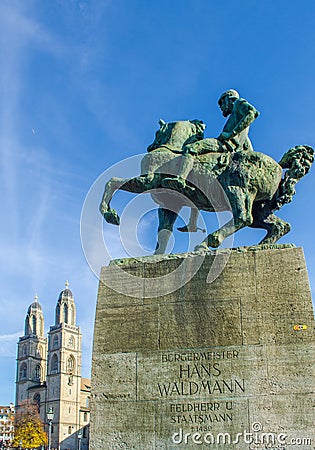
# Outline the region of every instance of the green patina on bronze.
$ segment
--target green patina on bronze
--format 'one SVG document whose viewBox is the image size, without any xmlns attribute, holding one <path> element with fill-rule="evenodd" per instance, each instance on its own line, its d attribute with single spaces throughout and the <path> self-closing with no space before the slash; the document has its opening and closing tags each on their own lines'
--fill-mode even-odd
<svg viewBox="0 0 315 450">
<path fill-rule="evenodd" d="M 108 222 L 119 226 L 119 217 L 116 211 L 110 207 L 110 202 L 115 191 L 119 189 L 135 193 L 150 192 L 153 199 L 159 206 L 158 240 L 155 254 L 164 253 L 178 213 L 183 206 L 191 206 L 191 217 L 188 225 L 177 230 L 184 232 L 197 232 L 197 221 L 199 210 L 211 212 L 231 211 L 232 219 L 226 224 L 206 237 L 194 250 L 201 250 L 219 247 L 224 239 L 245 226 L 264 229 L 268 232 L 260 244 L 274 244 L 290 230 L 290 225 L 278 217 L 274 213 L 291 200 L 295 192 L 295 185 L 309 170 L 314 160 L 314 150 L 309 145 L 302 145 L 291 148 L 278 163 L 265 154 L 254 151 L 248 135 L 249 127 L 259 114 L 255 107 L 240 97 L 235 90 L 228 90 L 219 98 L 219 105 L 224 116 L 228 119 L 219 138 L 204 138 L 205 123 L 196 120 L 166 123 L 162 119 L 154 141 L 148 148 L 148 153 L 142 160 L 140 176 L 128 179 L 111 178 L 106 185 L 100 208 L 101 213 Z"/>
</svg>

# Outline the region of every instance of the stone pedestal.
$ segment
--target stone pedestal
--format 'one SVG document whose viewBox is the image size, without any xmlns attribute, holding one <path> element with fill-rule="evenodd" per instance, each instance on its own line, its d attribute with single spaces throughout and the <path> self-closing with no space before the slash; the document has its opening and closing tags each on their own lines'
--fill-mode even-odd
<svg viewBox="0 0 315 450">
<path fill-rule="evenodd" d="M 92 376 L 91 450 L 120 449 L 258 449 L 270 448 L 307 450 L 315 448 L 314 423 L 314 319 L 308 277 L 302 248 L 279 248 L 233 250 L 228 256 L 226 251 L 211 252 L 200 262 L 200 256 L 192 254 L 166 256 L 118 261 L 102 269 L 95 323 Z M 220 262 L 227 262 L 221 274 L 212 283 L 208 272 Z M 124 294 L 122 271 L 130 275 L 129 295 Z M 175 283 L 183 279 L 176 291 L 165 294 L 165 283 Z M 155 277 L 161 277 L 161 297 L 157 286 Z M 120 284 L 119 293 L 109 286 Z"/>
</svg>

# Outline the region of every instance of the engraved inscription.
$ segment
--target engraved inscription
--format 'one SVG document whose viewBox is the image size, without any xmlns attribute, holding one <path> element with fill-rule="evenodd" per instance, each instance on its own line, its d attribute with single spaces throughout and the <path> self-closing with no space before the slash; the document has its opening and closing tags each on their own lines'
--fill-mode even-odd
<svg viewBox="0 0 315 450">
<path fill-rule="evenodd" d="M 225 402 L 211 402 L 189 403 L 184 403 L 170 404 L 170 410 L 171 414 L 170 421 L 171 424 L 179 424 L 183 425 L 186 424 L 194 426 L 207 426 L 217 422 L 231 422 L 233 417 L 232 412 L 233 405 L 231 401 Z"/>
<path fill-rule="evenodd" d="M 221 368 L 220 361 L 239 358 L 239 351 L 234 349 L 228 349 L 230 350 L 174 353 L 165 353 L 161 355 L 161 364 L 167 363 L 176 365 L 178 378 L 177 380 L 169 380 L 157 383 L 157 387 L 160 397 L 202 396 L 223 394 L 225 395 L 236 394 L 245 392 L 245 380 L 241 378 L 226 378 Z"/>
<path fill-rule="evenodd" d="M 233 350 L 229 349 L 231 350 L 213 351 L 190 352 L 176 353 L 165 353 L 161 355 L 161 363 L 169 362 L 192 361 L 204 361 L 222 359 L 220 360 L 227 359 L 234 359 L 239 357 L 239 351 L 234 349 Z"/>
</svg>

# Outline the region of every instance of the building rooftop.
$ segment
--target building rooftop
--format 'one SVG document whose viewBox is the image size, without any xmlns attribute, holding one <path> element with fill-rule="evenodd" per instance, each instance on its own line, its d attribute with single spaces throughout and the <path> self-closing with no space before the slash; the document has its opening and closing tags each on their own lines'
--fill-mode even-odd
<svg viewBox="0 0 315 450">
<path fill-rule="evenodd" d="M 61 291 L 59 295 L 58 300 L 59 304 L 63 299 L 73 299 L 73 294 L 71 290 L 69 288 L 69 283 L 67 280 L 65 284 L 65 289 Z"/>
<path fill-rule="evenodd" d="M 34 298 L 35 301 L 29 306 L 28 310 L 28 314 L 30 314 L 35 310 L 37 310 L 42 311 L 42 307 L 40 303 L 38 301 L 38 297 L 36 294 Z"/>
</svg>

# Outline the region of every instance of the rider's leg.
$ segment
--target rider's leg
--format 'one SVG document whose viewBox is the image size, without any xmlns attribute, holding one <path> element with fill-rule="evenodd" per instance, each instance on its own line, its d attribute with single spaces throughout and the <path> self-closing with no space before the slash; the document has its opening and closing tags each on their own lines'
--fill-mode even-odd
<svg viewBox="0 0 315 450">
<path fill-rule="evenodd" d="M 185 187 L 186 181 L 186 180 L 189 174 L 193 167 L 194 161 L 194 157 L 187 151 L 183 151 L 183 154 L 180 160 L 179 169 L 179 170 L 177 178 Z"/>
<path fill-rule="evenodd" d="M 173 177 L 166 177 L 162 182 L 163 187 L 169 188 L 177 190 L 179 188 L 186 188 L 186 180 L 189 174 L 193 168 L 195 158 L 189 152 L 189 151 L 184 149 L 182 154 L 179 160 L 178 171 L 178 175 Z"/>
<path fill-rule="evenodd" d="M 186 181 L 189 174 L 192 169 L 193 169 L 194 161 L 196 161 L 196 155 L 216 152 L 221 153 L 226 151 L 225 147 L 218 139 L 214 138 L 207 138 L 187 145 L 183 148 L 182 155 L 179 166 L 178 173 L 177 177 L 168 177 L 163 180 L 162 185 L 167 188 L 175 189 L 182 188 L 186 188 Z"/>
</svg>

